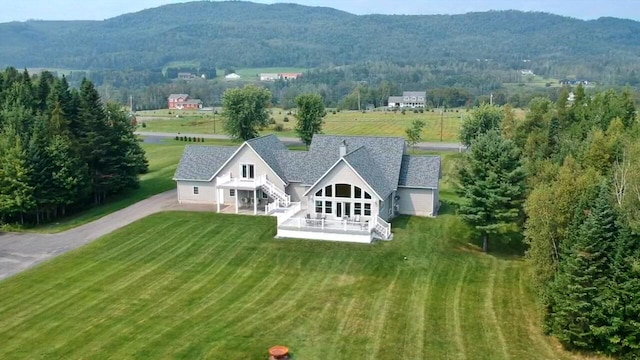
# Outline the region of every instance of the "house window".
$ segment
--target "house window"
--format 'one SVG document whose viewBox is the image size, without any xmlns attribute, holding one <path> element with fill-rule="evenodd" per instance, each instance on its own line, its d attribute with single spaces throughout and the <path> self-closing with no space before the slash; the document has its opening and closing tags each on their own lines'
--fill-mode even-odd
<svg viewBox="0 0 640 360">
<path fill-rule="evenodd" d="M 346 198 L 350 198 L 351 196 L 351 185 L 347 184 L 337 184 L 335 185 L 336 193 L 336 197 Z"/>
<path fill-rule="evenodd" d="M 322 191 L 322 189 L 321 189 L 314 195 L 319 196 L 323 196 Z"/>
<path fill-rule="evenodd" d="M 268 195 L 264 192 L 262 190 L 261 195 L 262 193 L 262 198 L 264 199 L 268 199 Z"/>
<path fill-rule="evenodd" d="M 369 203 L 365 203 L 364 206 L 364 215 L 367 216 L 371 216 L 371 204 Z"/>
<path fill-rule="evenodd" d="M 364 198 L 367 199 L 371 199 L 371 195 L 367 192 L 364 193 Z"/>
<path fill-rule="evenodd" d="M 325 214 L 331 214 L 332 212 L 332 202 L 330 201 L 325 201 Z"/>
<path fill-rule="evenodd" d="M 325 196 L 328 197 L 332 197 L 333 195 L 332 190 L 332 186 L 330 185 L 325 187 Z"/>
<path fill-rule="evenodd" d="M 254 165 L 252 164 L 241 164 L 241 178 L 246 179 L 254 179 Z"/>
<path fill-rule="evenodd" d="M 315 212 L 318 213 L 322 213 L 323 205 L 322 201 L 315 201 Z"/>
<path fill-rule="evenodd" d="M 230 189 L 229 191 L 230 197 L 234 197 L 236 196 L 236 192 L 235 189 Z"/>
<path fill-rule="evenodd" d="M 193 193 L 194 195 L 198 195 L 199 193 L 199 187 L 195 186 L 193 188 Z"/>
<path fill-rule="evenodd" d="M 362 215 L 362 203 L 354 203 L 354 215 Z"/>
<path fill-rule="evenodd" d="M 358 199 L 362 198 L 362 191 L 360 187 L 354 186 L 354 197 Z"/>
</svg>

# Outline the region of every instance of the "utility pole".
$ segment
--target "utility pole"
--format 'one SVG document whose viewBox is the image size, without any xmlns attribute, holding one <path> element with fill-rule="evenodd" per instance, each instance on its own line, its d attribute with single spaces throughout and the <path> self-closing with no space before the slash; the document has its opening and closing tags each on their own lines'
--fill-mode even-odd
<svg viewBox="0 0 640 360">
<path fill-rule="evenodd" d="M 440 142 L 444 141 L 443 140 L 443 121 L 444 107 L 441 111 L 440 132 Z"/>
<path fill-rule="evenodd" d="M 360 88 L 358 84 L 358 111 L 361 111 L 361 107 L 360 92 Z"/>
<path fill-rule="evenodd" d="M 212 111 L 213 121 L 213 132 L 214 134 L 216 133 L 216 129 L 215 112 L 215 105 Z"/>
<path fill-rule="evenodd" d="M 130 110 L 133 114 L 134 111 L 133 106 L 132 95 L 130 95 Z"/>
<path fill-rule="evenodd" d="M 490 93 L 490 105 L 493 106 L 493 93 Z"/>
</svg>

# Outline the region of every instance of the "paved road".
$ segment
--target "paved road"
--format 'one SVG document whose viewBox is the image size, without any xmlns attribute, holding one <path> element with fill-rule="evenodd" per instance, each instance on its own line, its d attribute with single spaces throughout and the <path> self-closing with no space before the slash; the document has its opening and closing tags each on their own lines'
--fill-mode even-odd
<svg viewBox="0 0 640 360">
<path fill-rule="evenodd" d="M 175 209 L 177 205 L 176 196 L 176 190 L 170 190 L 144 200 L 92 222 L 57 234 L 21 233 L 0 233 L 0 279 L 8 277 L 46 260 L 86 244 L 102 236 L 112 232 L 137 220 L 160 211 Z"/>
<path fill-rule="evenodd" d="M 421 142 L 416 145 L 416 148 L 429 151 L 454 151 L 458 152 L 463 151 L 466 149 L 463 145 L 458 143 L 438 142 Z M 135 133 L 145 138 L 145 142 L 159 143 L 164 139 L 173 139 L 178 133 L 149 132 L 139 131 Z M 228 135 L 220 134 L 196 134 L 180 133 L 180 135 L 190 137 L 200 137 L 208 139 L 229 139 Z M 287 137 L 278 137 L 282 142 L 288 145 L 302 145 L 301 141 L 297 138 Z"/>
</svg>

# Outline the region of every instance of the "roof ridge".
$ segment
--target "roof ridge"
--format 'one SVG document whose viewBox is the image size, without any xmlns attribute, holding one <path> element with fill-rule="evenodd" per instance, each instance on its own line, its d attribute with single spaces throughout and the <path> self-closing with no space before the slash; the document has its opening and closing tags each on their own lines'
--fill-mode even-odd
<svg viewBox="0 0 640 360">
<path fill-rule="evenodd" d="M 255 140 L 258 140 L 270 137 L 274 137 L 280 141 L 280 140 L 275 134 L 271 133 L 272 134 L 268 134 L 260 136 L 246 140 L 246 142 L 251 142 Z"/>
</svg>

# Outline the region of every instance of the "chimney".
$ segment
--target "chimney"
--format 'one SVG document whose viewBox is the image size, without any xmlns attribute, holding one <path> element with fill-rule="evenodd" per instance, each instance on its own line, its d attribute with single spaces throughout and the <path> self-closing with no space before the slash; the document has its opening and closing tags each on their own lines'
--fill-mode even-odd
<svg viewBox="0 0 640 360">
<path fill-rule="evenodd" d="M 346 142 L 344 139 L 340 145 L 340 157 L 342 157 L 346 156 L 348 149 Z"/>
</svg>

